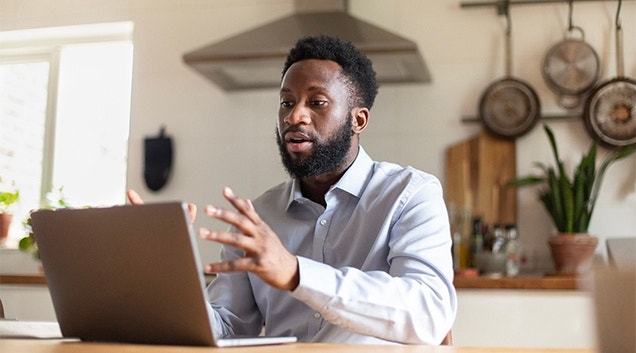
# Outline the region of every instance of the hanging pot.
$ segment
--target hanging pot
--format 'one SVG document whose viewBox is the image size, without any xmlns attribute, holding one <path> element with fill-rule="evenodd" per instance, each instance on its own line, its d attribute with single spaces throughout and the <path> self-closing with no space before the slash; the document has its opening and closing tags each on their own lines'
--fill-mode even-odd
<svg viewBox="0 0 636 353">
<path fill-rule="evenodd" d="M 530 131 L 536 124 L 540 116 L 540 102 L 536 93 L 528 83 L 512 77 L 511 52 L 511 34 L 509 13 L 507 12 L 508 25 L 505 38 L 505 71 L 506 77 L 490 84 L 482 94 L 479 104 L 479 113 L 483 124 L 488 131 L 497 136 L 509 139 L 513 139 Z"/>
<path fill-rule="evenodd" d="M 573 25 L 572 17 L 573 9 L 573 0 L 569 0 L 568 28 L 565 34 L 565 38 L 551 47 L 547 52 L 543 61 L 542 72 L 545 83 L 559 96 L 558 104 L 564 109 L 576 109 L 584 99 L 584 95 L 594 88 L 600 77 L 600 60 L 593 48 L 584 40 L 585 34 L 581 28 Z"/>
<path fill-rule="evenodd" d="M 617 76 L 601 84 L 592 91 L 586 101 L 583 118 L 588 131 L 595 140 L 606 147 L 619 147 L 636 143 L 636 81 L 624 75 L 623 49 L 622 44 L 622 30 L 619 17 L 621 5 L 621 0 L 619 3 L 616 18 L 616 28 Z"/>
<path fill-rule="evenodd" d="M 547 52 L 544 58 L 542 68 L 543 77 L 546 83 L 559 97 L 558 102 L 561 107 L 567 109 L 575 109 L 581 104 L 583 96 L 595 87 L 600 77 L 600 61 L 598 55 L 590 45 L 584 41 L 584 31 L 579 27 L 571 27 L 566 33 L 565 38 L 551 47 Z"/>
</svg>

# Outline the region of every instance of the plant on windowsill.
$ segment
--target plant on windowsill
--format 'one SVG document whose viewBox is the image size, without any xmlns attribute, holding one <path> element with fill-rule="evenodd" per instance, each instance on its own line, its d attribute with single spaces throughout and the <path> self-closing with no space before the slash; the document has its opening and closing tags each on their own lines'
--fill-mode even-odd
<svg viewBox="0 0 636 353">
<path fill-rule="evenodd" d="M 540 162 L 534 162 L 535 166 L 541 169 L 542 175 L 532 175 L 519 177 L 509 181 L 509 185 L 520 187 L 538 184 L 544 184 L 539 190 L 538 196 L 556 227 L 558 234 L 549 238 L 550 247 L 557 274 L 572 275 L 589 271 L 596 246 L 598 242 L 598 238 L 589 234 L 588 229 L 603 179 L 606 171 L 613 163 L 630 155 L 636 151 L 636 145 L 623 146 L 607 153 L 597 170 L 596 165 L 597 145 L 593 143 L 586 154 L 582 156 L 580 163 L 575 167 L 573 177 L 569 177 L 560 158 L 553 131 L 545 124 L 544 129 L 548 137 L 557 167 L 546 165 Z"/>
<path fill-rule="evenodd" d="M 12 205 L 19 201 L 20 194 L 13 183 L 10 187 L 4 186 L 1 176 L 0 178 L 0 243 L 4 242 L 8 236 L 8 232 L 12 221 L 13 215 L 10 210 Z"/>
<path fill-rule="evenodd" d="M 39 252 L 36 240 L 31 227 L 31 217 L 29 216 L 23 223 L 27 235 L 20 239 L 18 247 L 21 251 L 30 253 L 35 259 L 39 260 L 40 258 Z M 45 204 L 43 209 L 53 209 L 66 208 L 70 207 L 63 192 L 63 187 L 60 188 L 48 193 L 45 198 Z"/>
</svg>

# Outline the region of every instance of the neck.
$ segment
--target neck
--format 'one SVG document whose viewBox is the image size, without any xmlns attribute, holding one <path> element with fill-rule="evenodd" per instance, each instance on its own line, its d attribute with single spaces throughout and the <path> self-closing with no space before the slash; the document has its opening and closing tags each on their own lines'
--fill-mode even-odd
<svg viewBox="0 0 636 353">
<path fill-rule="evenodd" d="M 300 178 L 300 186 L 303 196 L 325 207 L 326 205 L 325 196 L 331 186 L 334 185 L 354 162 L 358 152 L 358 148 L 352 148 L 347 155 L 345 163 L 338 169 L 312 177 Z"/>
</svg>

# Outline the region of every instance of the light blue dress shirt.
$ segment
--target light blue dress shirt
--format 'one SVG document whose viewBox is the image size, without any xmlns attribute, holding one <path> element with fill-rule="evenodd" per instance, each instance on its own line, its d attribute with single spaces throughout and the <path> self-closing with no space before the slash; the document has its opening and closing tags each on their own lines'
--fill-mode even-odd
<svg viewBox="0 0 636 353">
<path fill-rule="evenodd" d="M 456 311 L 456 294 L 454 289 L 449 224 L 440 183 L 434 176 L 415 169 L 384 162 L 374 162 L 361 146 L 357 158 L 339 181 L 325 194 L 326 208 L 302 196 L 298 182 L 291 180 L 270 189 L 253 202 L 256 211 L 278 236 L 289 251 L 297 256 L 299 262 L 300 284 L 293 292 L 274 289 L 250 273 L 221 274 L 207 287 L 215 332 L 219 335 L 239 334 L 258 335 L 264 323 L 267 336 L 296 336 L 301 341 L 310 342 L 439 344 L 454 322 Z M 221 254 L 222 261 L 241 256 L 243 252 L 231 247 L 224 247 Z"/>
</svg>

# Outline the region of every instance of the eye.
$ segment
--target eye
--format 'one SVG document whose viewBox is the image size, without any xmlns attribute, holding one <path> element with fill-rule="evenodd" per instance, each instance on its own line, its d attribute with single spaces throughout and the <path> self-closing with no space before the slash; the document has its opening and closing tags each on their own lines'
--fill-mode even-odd
<svg viewBox="0 0 636 353">
<path fill-rule="evenodd" d="M 328 103 L 327 100 L 316 99 L 311 101 L 311 105 L 317 107 L 321 107 L 327 104 Z"/>
<path fill-rule="evenodd" d="M 293 106 L 293 102 L 285 100 L 281 100 L 280 105 L 281 108 L 287 109 L 292 107 Z"/>
</svg>

